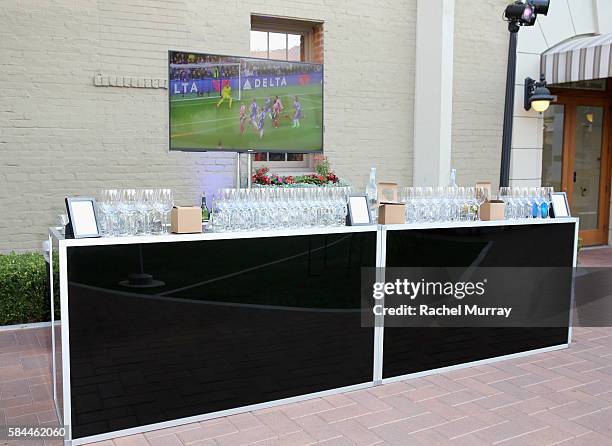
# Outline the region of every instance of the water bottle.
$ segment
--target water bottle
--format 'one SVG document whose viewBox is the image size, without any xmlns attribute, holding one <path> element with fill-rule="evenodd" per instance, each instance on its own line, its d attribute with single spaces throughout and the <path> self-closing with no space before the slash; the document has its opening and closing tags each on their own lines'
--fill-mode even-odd
<svg viewBox="0 0 612 446">
<path fill-rule="evenodd" d="M 451 169 L 449 187 L 454 188 L 458 187 L 457 186 L 456 179 L 456 169 Z"/>
<path fill-rule="evenodd" d="M 372 215 L 374 219 L 376 216 L 377 209 L 376 205 L 377 201 L 377 193 L 376 172 L 376 168 L 372 167 L 370 171 L 370 178 L 368 183 L 366 187 L 366 194 Z"/>
</svg>

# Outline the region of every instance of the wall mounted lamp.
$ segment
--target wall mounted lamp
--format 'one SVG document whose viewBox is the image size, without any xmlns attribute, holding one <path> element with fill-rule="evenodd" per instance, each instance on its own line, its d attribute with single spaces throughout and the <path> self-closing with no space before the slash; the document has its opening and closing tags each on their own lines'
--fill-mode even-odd
<svg viewBox="0 0 612 446">
<path fill-rule="evenodd" d="M 524 93 L 524 107 L 526 111 L 532 109 L 535 111 L 540 113 L 546 111 L 549 107 L 551 102 L 556 100 L 556 96 L 552 95 L 547 87 L 544 75 L 542 74 L 539 82 L 529 77 L 525 78 Z"/>
</svg>

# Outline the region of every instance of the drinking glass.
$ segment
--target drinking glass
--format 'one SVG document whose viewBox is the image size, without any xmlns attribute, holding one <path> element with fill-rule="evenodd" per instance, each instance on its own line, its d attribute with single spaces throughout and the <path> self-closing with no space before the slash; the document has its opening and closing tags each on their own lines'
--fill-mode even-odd
<svg viewBox="0 0 612 446">
<path fill-rule="evenodd" d="M 480 212 L 482 204 L 489 198 L 487 195 L 487 189 L 483 187 L 477 187 L 475 190 L 475 199 L 477 207 L 476 216 L 475 220 L 480 220 L 481 213 Z"/>
<path fill-rule="evenodd" d="M 140 218 L 138 230 L 138 234 L 146 235 L 151 234 L 151 212 L 153 211 L 154 195 L 154 189 L 137 189 L 136 208 Z"/>
<path fill-rule="evenodd" d="M 169 231 L 168 222 L 168 215 L 174 205 L 174 195 L 172 189 L 156 189 L 153 194 L 153 209 L 159 214 L 159 225 L 155 224 L 155 233 L 160 234 L 164 234 Z"/>
<path fill-rule="evenodd" d="M 533 217 L 541 219 L 542 217 L 542 205 L 544 202 L 543 189 L 540 187 L 536 187 L 533 192 L 533 196 L 535 216 Z"/>
<path fill-rule="evenodd" d="M 121 225 L 120 235 L 125 236 L 135 235 L 135 228 L 134 215 L 136 211 L 136 189 L 121 189 L 120 191 L 118 207 L 122 222 Z"/>
<path fill-rule="evenodd" d="M 111 237 L 117 235 L 119 230 L 116 218 L 119 211 L 119 191 L 116 189 L 102 189 L 99 194 L 97 203 L 99 208 L 103 215 L 102 223 L 103 235 Z"/>
<path fill-rule="evenodd" d="M 542 196 L 545 206 L 545 207 L 542 213 L 542 217 L 545 218 L 550 218 L 551 196 L 551 195 L 554 191 L 554 187 L 543 187 L 542 190 Z"/>
<path fill-rule="evenodd" d="M 510 187 L 499 187 L 499 199 L 505 203 L 505 212 L 504 219 L 510 220 L 514 218 L 514 210 L 516 204 Z"/>
</svg>

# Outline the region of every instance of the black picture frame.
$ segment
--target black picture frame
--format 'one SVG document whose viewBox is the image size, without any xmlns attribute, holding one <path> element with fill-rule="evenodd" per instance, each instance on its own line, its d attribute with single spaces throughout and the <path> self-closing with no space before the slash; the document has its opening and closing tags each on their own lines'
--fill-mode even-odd
<svg viewBox="0 0 612 446">
<path fill-rule="evenodd" d="M 367 196 L 364 194 L 359 194 L 355 195 L 349 195 L 348 201 L 347 226 L 362 226 L 374 224 L 373 223 Z M 367 222 L 365 218 L 365 213 L 367 213 Z M 355 205 L 359 206 L 357 209 Z"/>
<path fill-rule="evenodd" d="M 571 211 L 569 206 L 566 192 L 551 192 L 551 207 L 553 214 L 554 218 L 571 218 Z M 555 197 L 562 197 L 562 201 L 560 198 L 555 199 Z"/>
<path fill-rule="evenodd" d="M 66 238 L 73 238 L 77 239 L 84 238 L 92 238 L 101 237 L 101 233 L 97 211 L 96 202 L 94 198 L 88 197 L 66 197 L 65 201 L 69 223 L 66 227 L 65 234 Z M 89 217 L 89 221 L 83 220 Z M 92 225 L 96 228 L 92 230 Z"/>
</svg>

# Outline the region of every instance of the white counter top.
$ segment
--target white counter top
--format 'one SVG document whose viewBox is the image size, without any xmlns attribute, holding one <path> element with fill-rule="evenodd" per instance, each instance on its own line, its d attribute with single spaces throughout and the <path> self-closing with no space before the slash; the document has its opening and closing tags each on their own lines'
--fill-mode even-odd
<svg viewBox="0 0 612 446">
<path fill-rule="evenodd" d="M 387 225 L 380 225 L 386 230 L 407 230 L 430 229 L 459 228 L 502 226 L 513 226 L 522 225 L 545 224 L 576 223 L 577 225 L 579 219 L 571 217 L 572 218 L 564 218 L 534 219 L 530 218 L 511 220 L 481 221 L 461 222 L 435 222 Z"/>
<path fill-rule="evenodd" d="M 280 237 L 306 235 L 331 234 L 356 233 L 359 232 L 376 232 L 379 226 L 374 225 L 356 226 L 320 227 L 291 229 L 221 232 L 217 233 L 211 232 L 188 234 L 145 235 L 137 236 L 113 237 L 107 237 L 76 239 L 67 239 L 60 233 L 59 228 L 53 227 L 49 228 L 49 235 L 52 241 L 56 241 L 62 246 L 70 247 L 79 246 L 117 245 L 132 244 L 164 243 L 173 242 L 187 242 L 213 240 L 246 239 L 249 238 L 272 237 Z"/>
<path fill-rule="evenodd" d="M 265 237 L 280 237 L 306 235 L 335 234 L 366 232 L 373 232 L 379 229 L 388 230 L 410 230 L 456 228 L 470 228 L 498 226 L 508 226 L 542 224 L 577 223 L 577 218 L 561 218 L 559 219 L 531 219 L 492 221 L 455 222 L 443 222 L 385 225 L 346 226 L 336 227 L 322 227 L 274 230 L 264 230 L 214 233 L 210 232 L 191 234 L 174 234 L 158 235 L 72 239 L 66 239 L 58 227 L 49 227 L 49 236 L 52 242 L 56 242 L 65 247 L 137 244 L 204 241 L 209 240 L 241 239 Z"/>
</svg>

